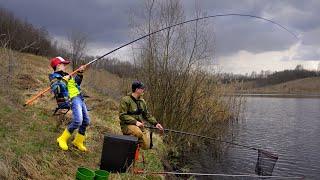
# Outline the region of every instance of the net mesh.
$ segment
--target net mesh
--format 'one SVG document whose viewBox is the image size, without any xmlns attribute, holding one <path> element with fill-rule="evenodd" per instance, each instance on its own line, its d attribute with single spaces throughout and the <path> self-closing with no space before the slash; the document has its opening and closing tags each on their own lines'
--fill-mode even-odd
<svg viewBox="0 0 320 180">
<path fill-rule="evenodd" d="M 262 176 L 272 176 L 272 173 L 275 165 L 278 159 L 278 155 L 274 153 L 269 152 L 264 150 L 258 149 L 258 157 L 255 170 L 256 174 Z"/>
</svg>

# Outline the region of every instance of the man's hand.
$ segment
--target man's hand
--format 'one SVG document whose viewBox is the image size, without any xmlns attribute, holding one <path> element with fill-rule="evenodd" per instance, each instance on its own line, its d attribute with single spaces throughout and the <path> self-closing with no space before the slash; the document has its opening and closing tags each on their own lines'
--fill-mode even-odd
<svg viewBox="0 0 320 180">
<path fill-rule="evenodd" d="M 138 121 L 136 122 L 136 126 L 141 127 L 145 126 L 144 125 L 144 124 Z"/>
<path fill-rule="evenodd" d="M 157 128 L 161 131 L 163 131 L 164 130 L 161 124 L 159 122 L 157 125 L 156 123 L 156 128 Z"/>
</svg>

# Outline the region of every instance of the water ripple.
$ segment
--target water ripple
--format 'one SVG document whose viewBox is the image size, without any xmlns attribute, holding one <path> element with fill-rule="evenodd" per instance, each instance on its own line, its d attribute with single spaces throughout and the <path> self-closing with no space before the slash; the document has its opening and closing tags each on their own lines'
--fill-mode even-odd
<svg viewBox="0 0 320 180">
<path fill-rule="evenodd" d="M 279 158 L 274 168 L 273 175 L 286 176 L 303 176 L 307 179 L 317 179 L 320 175 L 320 142 L 318 138 L 320 137 L 320 99 L 294 98 L 271 98 L 249 97 L 247 106 L 246 119 L 240 122 L 237 126 L 233 128 L 233 140 L 237 143 L 264 149 L 277 153 Z M 211 159 L 205 152 L 202 155 L 203 162 L 193 170 L 201 171 L 206 170 L 210 172 L 235 174 L 244 173 L 252 173 L 253 175 L 257 159 L 257 152 L 250 150 L 232 146 L 228 150 L 225 156 L 218 160 Z"/>
</svg>

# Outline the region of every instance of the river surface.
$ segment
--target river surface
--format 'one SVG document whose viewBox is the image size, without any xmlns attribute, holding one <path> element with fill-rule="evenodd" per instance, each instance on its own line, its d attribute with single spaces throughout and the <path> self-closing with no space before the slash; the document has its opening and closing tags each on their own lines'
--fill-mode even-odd
<svg viewBox="0 0 320 180">
<path fill-rule="evenodd" d="M 246 145 L 264 149 L 275 152 L 279 157 L 273 172 L 272 176 L 302 176 L 306 179 L 320 179 L 320 98 L 295 98 L 261 97 L 247 97 L 247 107 L 245 112 L 245 118 L 237 123 L 232 130 L 234 142 Z M 257 160 L 257 151 L 233 146 L 229 146 L 225 150 L 221 158 L 217 159 L 212 156 L 208 150 L 204 150 L 199 157 L 190 161 L 191 165 L 191 171 L 195 172 L 214 173 L 237 174 L 255 174 L 255 167 Z M 253 178 L 227 178 L 217 177 L 213 179 L 255 179 Z M 209 177 L 205 177 L 200 179 L 209 179 Z"/>
</svg>

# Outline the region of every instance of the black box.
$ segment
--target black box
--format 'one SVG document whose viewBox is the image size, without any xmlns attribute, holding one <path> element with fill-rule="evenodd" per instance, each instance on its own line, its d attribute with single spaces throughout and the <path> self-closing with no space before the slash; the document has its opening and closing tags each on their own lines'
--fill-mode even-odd
<svg viewBox="0 0 320 180">
<path fill-rule="evenodd" d="M 104 142 L 102 151 L 100 169 L 105 170 L 109 172 L 126 172 L 128 168 L 132 163 L 134 159 L 136 149 L 137 149 L 138 140 L 139 139 L 133 136 L 117 135 L 108 134 L 104 136 Z"/>
</svg>

